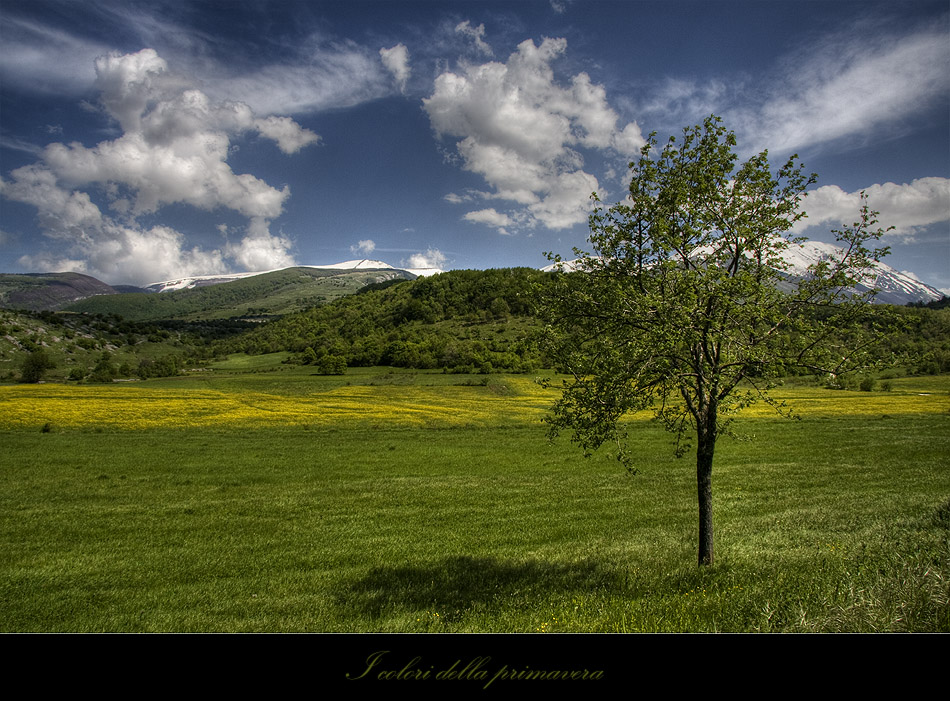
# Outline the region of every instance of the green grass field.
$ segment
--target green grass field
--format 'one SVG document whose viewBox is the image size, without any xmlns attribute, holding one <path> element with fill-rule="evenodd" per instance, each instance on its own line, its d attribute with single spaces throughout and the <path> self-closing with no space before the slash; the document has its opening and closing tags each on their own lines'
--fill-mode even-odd
<svg viewBox="0 0 950 701">
<path fill-rule="evenodd" d="M 672 457 L 671 437 L 649 421 L 635 418 L 632 432 L 642 474 L 632 477 L 605 455 L 586 460 L 566 440 L 548 443 L 540 419 L 552 396 L 527 377 L 450 375 L 370 369 L 324 378 L 265 359 L 235 358 L 210 371 L 180 378 L 100 386 L 0 386 L 0 631 L 601 632 L 680 631 L 950 631 L 950 377 L 895 378 L 891 392 L 842 392 L 807 386 L 782 388 L 779 394 L 801 410 L 799 422 L 756 410 L 737 425 L 749 440 L 721 440 L 714 475 L 717 564 L 697 568 L 694 461 Z"/>
</svg>

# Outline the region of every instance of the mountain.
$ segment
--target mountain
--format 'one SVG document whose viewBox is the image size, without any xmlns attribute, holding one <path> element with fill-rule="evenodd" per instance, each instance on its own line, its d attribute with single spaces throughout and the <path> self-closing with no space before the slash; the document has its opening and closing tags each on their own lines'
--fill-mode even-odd
<svg viewBox="0 0 950 701">
<path fill-rule="evenodd" d="M 860 293 L 872 288 L 879 290 L 875 298 L 875 303 L 902 305 L 917 302 L 926 303 L 942 299 L 944 295 L 937 289 L 921 281 L 911 273 L 898 271 L 883 263 L 878 263 L 874 274 L 855 287 Z M 807 241 L 802 244 L 790 246 L 783 257 L 790 266 L 786 272 L 794 276 L 800 277 L 806 274 L 808 267 L 822 261 L 830 261 L 838 258 L 845 252 L 842 248 L 831 244 L 814 241 Z"/>
<path fill-rule="evenodd" d="M 154 292 L 164 292 L 202 287 L 230 282 L 241 279 L 278 272 L 285 269 L 277 269 L 269 271 L 184 277 L 150 284 L 144 289 Z M 443 272 L 437 268 L 414 269 L 398 269 L 381 261 L 362 259 L 321 266 L 297 266 L 297 269 L 331 270 L 335 271 L 388 270 L 408 272 L 414 277 L 430 275 Z"/>
<path fill-rule="evenodd" d="M 0 307 L 35 311 L 54 310 L 59 309 L 73 302 L 98 295 L 113 295 L 119 293 L 116 289 L 92 277 L 80 273 L 67 272 L 61 273 L 11 274 L 0 274 Z"/>
<path fill-rule="evenodd" d="M 116 314 L 130 320 L 259 318 L 283 315 L 354 293 L 366 286 L 398 279 L 413 279 L 441 273 L 439 269 L 414 269 L 396 268 L 381 261 L 362 259 L 321 266 L 302 266 L 264 272 L 187 276 L 150 284 L 146 288 L 114 287 L 88 276 L 77 273 L 0 274 L 0 307 L 38 311 L 66 309 L 79 312 Z M 922 282 L 911 273 L 899 271 L 879 263 L 876 275 L 858 287 L 863 290 L 871 286 L 878 288 L 877 302 L 899 305 L 932 302 L 944 298 L 939 290 Z M 786 254 L 790 275 L 799 277 L 814 263 L 841 253 L 841 248 L 809 240 L 800 246 L 790 247 Z M 541 268 L 546 271 L 556 269 L 571 270 L 576 268 L 577 260 Z"/>
<path fill-rule="evenodd" d="M 874 274 L 855 287 L 860 292 L 873 288 L 879 289 L 875 299 L 875 303 L 902 305 L 919 302 L 926 303 L 942 299 L 944 295 L 937 289 L 921 281 L 911 273 L 898 271 L 883 263 L 878 263 Z M 799 245 L 790 245 L 783 256 L 788 266 L 785 273 L 792 278 L 801 278 L 806 274 L 809 267 L 821 261 L 834 259 L 844 254 L 844 249 L 834 245 L 816 241 L 806 241 Z M 550 271 L 558 270 L 569 272 L 579 270 L 579 260 L 571 260 L 546 266 L 541 270 Z"/>
<path fill-rule="evenodd" d="M 401 279 L 415 279 L 415 274 L 387 266 L 383 268 L 339 268 L 295 267 L 263 273 L 183 278 L 158 284 L 165 287 L 150 286 L 151 291 L 146 293 L 105 295 L 86 299 L 66 307 L 67 311 L 117 315 L 132 321 L 180 320 L 185 321 L 234 319 L 238 318 L 258 320 L 284 315 L 355 293 L 366 286 Z M 155 289 L 165 289 L 160 294 Z"/>
<path fill-rule="evenodd" d="M 70 311 L 115 314 L 134 320 L 201 318 L 228 318 L 245 315 L 279 315 L 324 302 L 356 291 L 366 285 L 397 279 L 411 279 L 443 272 L 434 268 L 397 268 L 380 261 L 362 259 L 321 266 L 304 266 L 260 272 L 187 276 L 150 284 L 143 288 L 123 285 L 111 286 L 87 275 L 76 273 L 0 274 L 0 307 L 36 311 L 60 310 L 69 307 Z M 198 292 L 203 289 L 223 285 L 228 292 Z M 165 294 L 182 292 L 187 296 L 167 299 Z M 161 301 L 149 300 L 155 293 L 162 293 Z"/>
</svg>

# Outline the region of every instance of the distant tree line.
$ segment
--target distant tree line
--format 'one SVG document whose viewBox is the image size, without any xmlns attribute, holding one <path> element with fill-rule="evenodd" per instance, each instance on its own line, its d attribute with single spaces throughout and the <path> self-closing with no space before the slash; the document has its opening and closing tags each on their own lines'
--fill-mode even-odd
<svg viewBox="0 0 950 701">
<path fill-rule="evenodd" d="M 929 302 L 925 303 L 921 301 L 909 303 L 907 306 L 917 308 L 940 309 L 945 309 L 950 307 L 950 297 L 944 296 L 938 300 L 932 300 Z"/>
</svg>

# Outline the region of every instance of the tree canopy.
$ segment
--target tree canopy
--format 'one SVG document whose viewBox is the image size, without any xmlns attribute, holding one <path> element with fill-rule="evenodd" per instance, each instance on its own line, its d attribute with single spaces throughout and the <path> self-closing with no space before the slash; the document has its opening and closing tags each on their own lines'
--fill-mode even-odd
<svg viewBox="0 0 950 701">
<path fill-rule="evenodd" d="M 805 214 L 800 205 L 816 175 L 806 175 L 794 155 L 773 174 L 766 151 L 738 165 L 735 136 L 713 115 L 702 124 L 684 129 L 682 140 L 671 138 L 658 154 L 656 134 L 650 136 L 638 160 L 630 164 L 632 176 L 627 199 L 605 209 L 595 195 L 595 209 L 590 219 L 592 253 L 574 249 L 577 260 L 568 265 L 558 256 L 548 256 L 565 269 L 543 303 L 549 352 L 570 376 L 548 419 L 552 436 L 565 429 L 588 454 L 608 442 L 616 445 L 618 457 L 631 468 L 624 416 L 647 408 L 676 435 L 680 452 L 696 441 L 700 565 L 713 563 L 712 497 L 711 478 L 716 440 L 727 431 L 737 411 L 757 400 L 768 400 L 772 380 L 798 367 L 814 373 L 841 374 L 865 363 L 868 337 L 855 331 L 857 323 L 869 324 L 871 294 L 855 294 L 851 285 L 865 277 L 888 249 L 870 247 L 882 234 L 865 199 L 856 224 L 835 233 L 843 254 L 812 266 L 803 278 L 792 277 L 784 254 L 799 241 L 789 232 Z"/>
</svg>

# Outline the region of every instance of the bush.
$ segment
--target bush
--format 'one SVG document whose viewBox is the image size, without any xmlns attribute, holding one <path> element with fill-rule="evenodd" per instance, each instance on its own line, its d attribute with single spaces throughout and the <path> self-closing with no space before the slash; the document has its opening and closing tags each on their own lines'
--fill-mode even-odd
<svg viewBox="0 0 950 701">
<path fill-rule="evenodd" d="M 100 359 L 97 363 L 89 377 L 90 381 L 94 382 L 111 383 L 118 375 L 117 368 L 111 363 L 111 356 L 107 353 L 103 353 Z"/>
<path fill-rule="evenodd" d="M 340 356 L 329 354 L 321 358 L 318 364 L 318 372 L 323 375 L 340 375 L 345 374 L 347 367 L 345 359 Z"/>
<path fill-rule="evenodd" d="M 26 383 L 39 383 L 46 371 L 55 368 L 55 364 L 45 351 L 41 347 L 28 354 L 25 358 L 21 367 L 21 382 Z"/>
<path fill-rule="evenodd" d="M 157 359 L 150 359 L 146 358 L 141 360 L 135 373 L 142 379 L 147 379 L 155 377 L 168 377 L 180 374 L 180 366 L 179 359 L 175 356 L 165 356 Z"/>
</svg>

